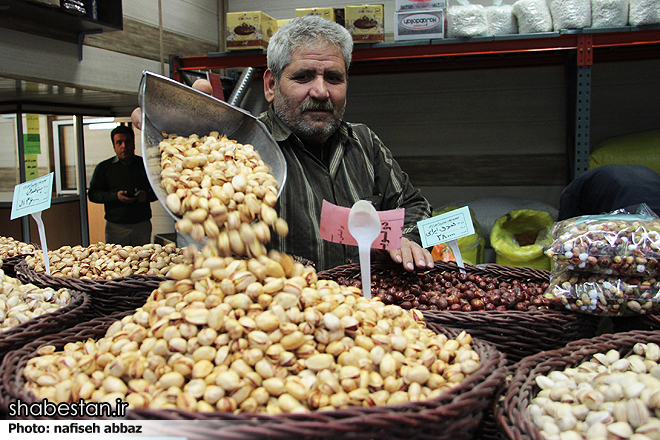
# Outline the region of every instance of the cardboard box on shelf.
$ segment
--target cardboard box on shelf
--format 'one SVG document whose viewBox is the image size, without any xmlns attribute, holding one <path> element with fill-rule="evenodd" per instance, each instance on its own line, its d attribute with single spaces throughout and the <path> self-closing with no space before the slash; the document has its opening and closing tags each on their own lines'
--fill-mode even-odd
<svg viewBox="0 0 660 440">
<path fill-rule="evenodd" d="M 447 0 L 396 0 L 396 12 L 416 11 L 420 10 L 429 9 L 445 9 L 447 6 Z"/>
<path fill-rule="evenodd" d="M 412 12 L 395 12 L 394 22 L 395 40 L 434 39 L 444 38 L 445 34 L 444 28 L 445 20 L 445 11 L 442 9 L 434 10 L 423 10 Z"/>
<path fill-rule="evenodd" d="M 263 49 L 267 48 L 269 40 L 278 28 L 277 20 L 260 11 L 250 11 L 246 12 L 239 12 L 227 13 L 227 20 L 226 41 L 228 50 Z"/>
<path fill-rule="evenodd" d="M 323 7 L 319 8 L 299 8 L 295 9 L 295 17 L 310 15 L 316 15 L 327 19 L 331 21 L 335 21 L 335 12 L 334 8 L 330 7 Z"/>
<path fill-rule="evenodd" d="M 384 4 L 368 4 L 366 5 L 347 5 L 345 8 L 345 26 L 352 36 L 355 43 L 371 43 L 384 41 Z"/>
<path fill-rule="evenodd" d="M 281 19 L 277 20 L 277 28 L 279 29 L 291 20 L 291 18 L 287 19 Z"/>
</svg>

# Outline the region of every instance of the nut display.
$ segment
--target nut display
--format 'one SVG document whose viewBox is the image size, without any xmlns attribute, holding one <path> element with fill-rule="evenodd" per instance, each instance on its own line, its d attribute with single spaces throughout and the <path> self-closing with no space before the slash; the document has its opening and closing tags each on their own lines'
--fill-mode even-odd
<svg viewBox="0 0 660 440">
<path fill-rule="evenodd" d="M 43 314 L 55 311 L 71 302 L 71 293 L 66 289 L 55 290 L 51 288 L 39 288 L 31 284 L 23 284 L 17 279 L 7 276 L 0 270 L 1 291 L 0 292 L 0 332 L 5 331 Z"/>
<path fill-rule="evenodd" d="M 559 307 L 556 303 L 543 295 L 548 283 L 523 282 L 516 280 L 510 282 L 500 281 L 494 277 L 452 272 L 418 274 L 399 270 L 391 270 L 386 272 L 372 275 L 371 286 L 372 295 L 378 297 L 386 304 L 396 304 L 406 309 L 467 311 L 490 310 L 509 310 L 554 309 Z M 338 277 L 337 282 L 342 285 L 348 285 L 361 288 L 361 278 Z"/>
<path fill-rule="evenodd" d="M 214 132 L 201 138 L 197 134 L 186 137 L 163 133 L 164 138 L 159 145 L 161 156 L 161 183 L 167 194 L 166 205 L 171 212 L 181 218 L 176 223 L 176 229 L 200 243 L 207 239 L 212 240 L 222 256 L 238 255 L 257 256 L 267 254 L 264 244 L 270 242 L 270 227 L 278 234 L 285 237 L 288 232 L 288 227 L 285 221 L 279 218 L 274 208 L 277 201 L 278 184 L 252 145 L 238 143 Z"/>
<path fill-rule="evenodd" d="M 35 248 L 34 245 L 25 243 L 18 241 L 13 238 L 9 237 L 0 236 L 0 258 L 6 258 L 26 254 L 31 254 L 35 252 Z"/>
<path fill-rule="evenodd" d="M 658 363 L 660 356 L 660 348 L 654 343 L 636 343 L 630 356 L 623 357 L 615 350 L 595 354 L 592 359 L 577 366 L 563 371 L 553 371 L 546 375 L 534 377 L 540 390 L 527 407 L 529 417 L 546 440 L 585 439 L 612 439 L 655 440 L 660 439 L 660 367 Z"/>
<path fill-rule="evenodd" d="M 555 224 L 551 232 L 555 239 L 545 254 L 553 259 L 558 266 L 565 269 L 617 276 L 654 277 L 658 276 L 660 253 L 660 219 L 651 217 L 629 216 L 586 216 L 564 220 Z"/>
<path fill-rule="evenodd" d="M 122 246 L 115 244 L 97 243 L 87 247 L 77 246 L 64 246 L 56 250 L 48 252 L 51 276 L 80 279 L 110 279 L 133 275 L 166 276 L 173 265 L 192 262 L 192 257 L 188 255 L 186 250 L 178 249 L 171 242 L 165 245 L 155 244 L 148 244 L 141 246 Z M 28 267 L 39 273 L 45 273 L 45 269 L 42 252 L 38 252 L 25 258 Z"/>
<path fill-rule="evenodd" d="M 53 346 L 44 346 L 27 364 L 23 372 L 27 388 L 37 396 L 55 402 L 71 402 L 80 399 L 113 403 L 118 397 L 134 408 L 169 409 L 203 412 L 211 411 L 273 414 L 331 410 L 351 405 L 366 406 L 393 404 L 431 399 L 452 388 L 480 367 L 479 355 L 471 347 L 471 336 L 464 332 L 452 339 L 427 329 L 420 312 L 362 297 L 358 288 L 341 286 L 333 280 L 318 280 L 315 269 L 294 261 L 291 256 L 271 251 L 268 256 L 240 259 L 205 254 L 212 250 L 206 246 L 191 265 L 177 265 L 169 272 L 175 279 L 163 281 L 142 307 L 109 327 L 104 338 L 66 344 L 60 352 Z"/>
<path fill-rule="evenodd" d="M 553 302 L 559 302 L 570 310 L 598 315 L 615 316 L 656 313 L 660 312 L 660 287 L 656 279 L 652 278 L 645 279 L 626 277 L 621 278 L 605 275 L 555 270 L 551 278 L 549 288 L 545 294 L 546 298 Z"/>
</svg>

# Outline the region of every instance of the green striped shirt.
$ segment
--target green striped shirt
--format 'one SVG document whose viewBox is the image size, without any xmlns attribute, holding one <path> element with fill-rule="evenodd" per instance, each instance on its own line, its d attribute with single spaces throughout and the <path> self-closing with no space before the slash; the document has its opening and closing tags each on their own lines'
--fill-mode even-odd
<svg viewBox="0 0 660 440">
<path fill-rule="evenodd" d="M 276 207 L 279 214 L 289 225 L 289 233 L 286 238 L 274 237 L 272 244 L 274 248 L 292 255 L 307 258 L 315 263 L 317 270 L 326 270 L 340 265 L 359 261 L 357 246 L 343 245 L 326 241 L 319 237 L 321 211 L 323 199 L 338 206 L 350 207 L 358 200 L 369 200 L 378 211 L 405 208 L 404 237 L 421 244 L 416 222 L 430 217 L 432 208 L 421 192 L 412 186 L 407 175 L 393 158 L 391 153 L 372 130 L 363 124 L 354 124 L 343 122 L 338 130 L 328 141 L 330 155 L 326 165 L 305 148 L 301 140 L 288 129 L 274 113 L 271 107 L 258 117 L 267 127 L 279 145 L 287 163 L 287 179 Z"/>
</svg>

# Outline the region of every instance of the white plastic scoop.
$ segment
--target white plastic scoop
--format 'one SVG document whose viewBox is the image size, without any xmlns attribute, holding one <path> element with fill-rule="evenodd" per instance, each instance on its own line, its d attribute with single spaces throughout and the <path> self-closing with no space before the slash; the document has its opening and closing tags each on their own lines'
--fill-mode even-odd
<svg viewBox="0 0 660 440">
<path fill-rule="evenodd" d="M 349 213 L 348 222 L 348 227 L 349 231 L 358 244 L 361 271 L 363 296 L 371 299 L 370 249 L 375 239 L 380 235 L 381 229 L 381 223 L 376 210 L 370 203 L 364 200 L 360 200 L 353 205 Z"/>
</svg>

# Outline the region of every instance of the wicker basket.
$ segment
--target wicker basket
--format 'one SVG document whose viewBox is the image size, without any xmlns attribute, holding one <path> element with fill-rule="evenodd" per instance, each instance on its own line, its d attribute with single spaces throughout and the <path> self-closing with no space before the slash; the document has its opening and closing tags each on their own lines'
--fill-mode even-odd
<svg viewBox="0 0 660 440">
<path fill-rule="evenodd" d="M 564 348 L 542 352 L 524 359 L 520 362 L 508 368 L 508 373 L 511 377 L 499 392 L 501 398 L 495 410 L 496 421 L 504 438 L 515 440 L 543 440 L 539 431 L 527 415 L 527 408 L 529 403 L 539 391 L 534 378 L 540 375 L 546 375 L 553 371 L 562 371 L 567 368 L 576 366 L 590 359 L 594 353 L 604 353 L 612 349 L 617 350 L 622 357 L 631 354 L 633 346 L 637 343 L 646 343 L 653 342 L 660 345 L 660 332 L 654 331 L 641 331 L 638 330 L 610 335 L 603 335 L 598 337 L 576 341 L 567 344 Z"/>
<path fill-rule="evenodd" d="M 23 254 L 5 258 L 2 259 L 2 269 L 5 274 L 13 278 L 16 278 L 16 272 L 15 267 L 22 261 L 23 261 L 28 254 Z"/>
<path fill-rule="evenodd" d="M 151 293 L 159 286 L 161 282 L 170 278 L 156 276 L 134 275 L 106 280 L 97 280 L 56 277 L 37 272 L 30 268 L 24 259 L 16 265 L 17 278 L 24 283 L 31 283 L 39 287 L 66 288 L 87 292 L 91 298 L 91 312 L 94 317 L 105 316 L 116 312 L 132 310 L 142 306 Z"/>
<path fill-rule="evenodd" d="M 9 403 L 19 398 L 26 403 L 32 403 L 40 401 L 34 395 L 26 393 L 23 388 L 25 382 L 21 372 L 29 359 L 34 356 L 39 347 L 50 344 L 55 345 L 58 349 L 62 349 L 66 343 L 80 341 L 89 338 L 100 338 L 104 336 L 107 329 L 113 322 L 133 313 L 132 311 L 123 311 L 101 317 L 85 320 L 75 325 L 71 325 L 67 328 L 56 333 L 38 335 L 33 334 L 31 338 L 24 340 L 21 346 L 17 346 L 7 354 L 0 365 L 0 412 L 9 413 Z M 87 303 L 90 297 L 85 296 Z"/>
<path fill-rule="evenodd" d="M 71 296 L 69 304 L 49 313 L 44 314 L 33 318 L 21 324 L 0 333 L 0 361 L 4 358 L 6 354 L 15 349 L 23 346 L 27 343 L 45 335 L 57 333 L 88 319 L 91 305 L 91 298 L 86 293 L 69 289 Z"/>
<path fill-rule="evenodd" d="M 266 438 L 270 439 L 313 438 L 387 438 L 398 439 L 412 437 L 422 439 L 471 439 L 486 410 L 492 406 L 495 393 L 504 381 L 505 361 L 503 355 L 489 343 L 473 338 L 473 347 L 481 357 L 481 365 L 474 373 L 456 387 L 435 399 L 423 402 L 371 407 L 354 407 L 335 411 L 271 416 L 258 414 L 196 413 L 182 411 L 161 411 L 145 409 L 128 410 L 126 419 L 141 420 L 174 419 L 179 420 L 205 420 L 203 424 L 184 423 L 175 425 L 162 425 L 163 435 L 193 439 L 215 440 L 220 438 L 247 439 Z M 70 342 L 103 336 L 106 330 L 115 319 L 120 319 L 121 314 L 88 321 L 58 334 L 41 338 L 9 354 L 0 368 L 0 395 L 7 397 L 0 401 L 4 410 L 8 409 L 9 402 L 19 399 L 27 404 L 37 401 L 34 395 L 25 391 L 21 371 L 39 347 L 45 344 L 52 344 L 59 348 Z M 455 337 L 457 331 L 430 324 L 429 328 Z"/>
<path fill-rule="evenodd" d="M 509 311 L 424 311 L 425 318 L 428 322 L 469 332 L 474 337 L 480 338 L 493 344 L 497 349 L 505 354 L 509 363 L 515 363 L 527 356 L 546 350 L 560 348 L 570 341 L 594 336 L 600 318 L 568 311 L 543 310 L 521 311 L 507 310 Z M 493 277 L 509 282 L 515 280 L 540 283 L 549 281 L 550 272 L 545 270 L 490 264 L 486 266 L 465 265 L 465 272 L 470 274 Z M 351 278 L 361 275 L 359 264 L 341 266 L 318 274 L 319 278 L 336 279 L 341 276 Z M 454 262 L 435 261 L 435 267 L 428 273 L 441 273 L 447 271 L 456 272 L 460 269 Z M 372 267 L 372 273 L 382 273 L 396 268 L 403 271 L 400 265 L 377 263 Z"/>
</svg>

